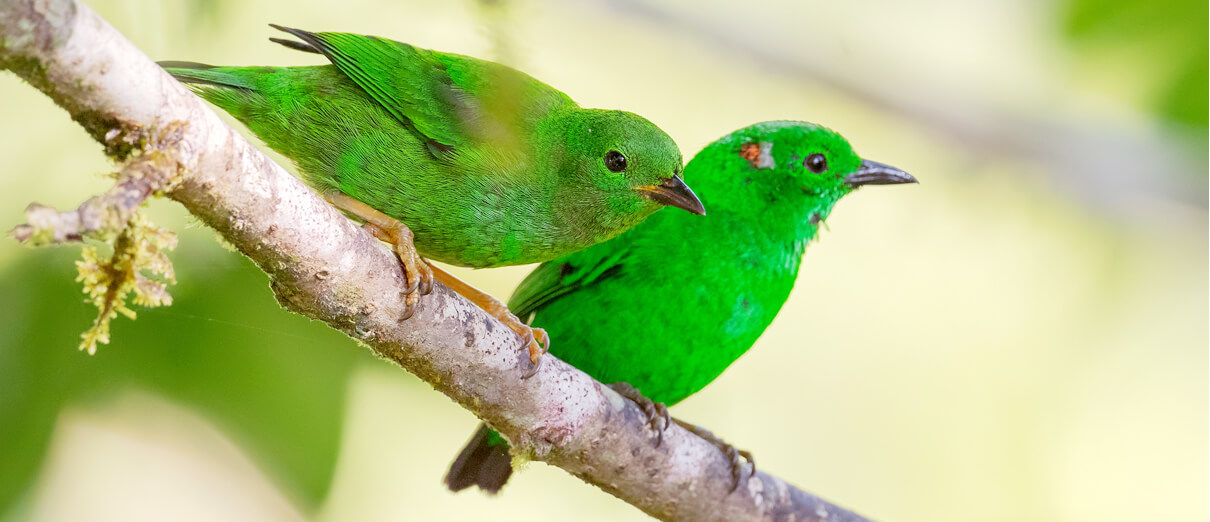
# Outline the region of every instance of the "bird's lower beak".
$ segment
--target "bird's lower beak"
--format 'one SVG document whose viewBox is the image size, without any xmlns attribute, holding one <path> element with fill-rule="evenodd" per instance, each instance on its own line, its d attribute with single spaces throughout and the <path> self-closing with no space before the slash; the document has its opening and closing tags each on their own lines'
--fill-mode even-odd
<svg viewBox="0 0 1210 522">
<path fill-rule="evenodd" d="M 843 182 L 854 188 L 865 185 L 882 185 L 912 183 L 919 183 L 916 178 L 904 171 L 888 165 L 864 159 L 858 170 L 845 178 Z"/>
<path fill-rule="evenodd" d="M 659 185 L 647 185 L 634 188 L 641 196 L 657 203 L 682 209 L 697 215 L 705 215 L 704 206 L 694 193 L 684 182 L 680 176 L 675 175 Z"/>
</svg>

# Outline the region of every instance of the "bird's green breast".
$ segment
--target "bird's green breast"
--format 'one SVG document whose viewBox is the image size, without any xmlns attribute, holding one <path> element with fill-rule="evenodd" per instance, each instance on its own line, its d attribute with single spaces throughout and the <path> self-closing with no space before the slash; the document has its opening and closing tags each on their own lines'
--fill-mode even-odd
<svg viewBox="0 0 1210 522">
<path fill-rule="evenodd" d="M 805 242 L 750 226 L 748 220 L 719 211 L 700 218 L 663 210 L 636 229 L 596 249 L 620 242 L 632 242 L 619 272 L 593 285 L 590 291 L 576 291 L 553 302 L 538 313 L 533 326 L 544 327 L 557 342 L 551 352 L 603 382 L 627 381 L 652 400 L 673 404 L 706 386 L 750 347 L 777 314 L 793 286 Z"/>
</svg>

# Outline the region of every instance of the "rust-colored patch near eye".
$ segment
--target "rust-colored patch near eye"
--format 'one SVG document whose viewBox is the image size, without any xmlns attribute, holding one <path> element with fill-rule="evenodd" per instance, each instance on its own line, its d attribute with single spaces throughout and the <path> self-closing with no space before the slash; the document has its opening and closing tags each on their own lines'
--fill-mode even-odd
<svg viewBox="0 0 1210 522">
<path fill-rule="evenodd" d="M 753 168 L 758 168 L 759 159 L 761 151 L 760 147 L 757 143 L 751 142 L 742 145 L 740 149 L 739 156 L 745 159 L 751 164 Z"/>
</svg>

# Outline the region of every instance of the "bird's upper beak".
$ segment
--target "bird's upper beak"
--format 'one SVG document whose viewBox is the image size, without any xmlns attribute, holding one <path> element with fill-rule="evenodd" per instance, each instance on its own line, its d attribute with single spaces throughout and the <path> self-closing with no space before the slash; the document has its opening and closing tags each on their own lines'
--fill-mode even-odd
<svg viewBox="0 0 1210 522">
<path fill-rule="evenodd" d="M 845 178 L 844 182 L 851 187 L 855 188 L 864 185 L 882 185 L 912 183 L 918 183 L 918 180 L 906 172 L 897 168 L 877 162 L 864 159 L 859 169 Z"/>
<path fill-rule="evenodd" d="M 697 215 L 705 215 L 704 206 L 691 189 L 687 186 L 679 175 L 675 175 L 661 184 L 639 186 L 634 188 L 641 196 L 657 203 L 682 209 Z"/>
</svg>

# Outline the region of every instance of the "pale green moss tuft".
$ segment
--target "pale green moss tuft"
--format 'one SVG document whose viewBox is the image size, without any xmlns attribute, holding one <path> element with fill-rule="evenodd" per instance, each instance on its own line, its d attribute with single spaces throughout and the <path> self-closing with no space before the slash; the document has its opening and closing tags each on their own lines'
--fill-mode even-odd
<svg viewBox="0 0 1210 522">
<path fill-rule="evenodd" d="M 84 246 L 81 260 L 76 262 L 79 275 L 76 280 L 83 283 L 83 291 L 98 310 L 98 315 L 91 328 L 83 333 L 80 349 L 94 355 L 98 344 L 108 344 L 110 340 L 109 322 L 120 314 L 134 320 L 137 314 L 126 305 L 127 298 L 133 292 L 135 305 L 150 307 L 168 306 L 173 300 L 166 287 L 176 282 L 172 264 L 164 252 L 175 248 L 177 241 L 176 234 L 155 226 L 148 221 L 142 212 L 137 211 L 124 229 L 106 243 L 112 245 L 113 253 L 107 257 L 100 254 L 97 246 Z"/>
</svg>

